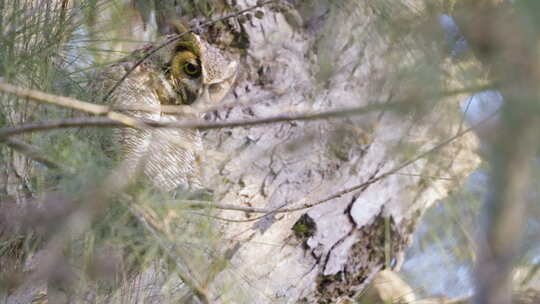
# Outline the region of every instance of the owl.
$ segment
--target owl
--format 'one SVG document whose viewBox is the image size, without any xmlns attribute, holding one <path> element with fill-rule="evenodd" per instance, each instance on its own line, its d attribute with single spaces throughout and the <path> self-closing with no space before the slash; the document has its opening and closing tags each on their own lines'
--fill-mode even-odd
<svg viewBox="0 0 540 304">
<path fill-rule="evenodd" d="M 165 105 L 182 105 L 194 107 L 215 104 L 222 100 L 232 86 L 236 76 L 237 62 L 228 59 L 218 48 L 213 46 L 196 34 L 190 33 L 184 35 L 177 41 L 161 49 L 133 70 L 129 75 L 111 95 L 108 101 L 114 109 L 137 118 L 166 122 L 197 118 L 193 115 L 164 113 L 160 108 Z M 189 129 L 137 129 L 128 127 L 115 129 L 112 136 L 112 145 L 119 148 L 115 150 L 123 164 L 122 168 L 126 177 L 141 176 L 155 188 L 167 192 L 180 189 L 196 190 L 204 188 L 202 184 L 201 164 L 203 155 L 203 143 L 199 130 Z M 133 53 L 128 59 L 104 69 L 99 75 L 100 90 L 106 92 L 132 67 L 138 59 L 152 49 L 153 44 Z M 164 36 L 156 45 L 160 44 L 172 36 Z"/>
</svg>

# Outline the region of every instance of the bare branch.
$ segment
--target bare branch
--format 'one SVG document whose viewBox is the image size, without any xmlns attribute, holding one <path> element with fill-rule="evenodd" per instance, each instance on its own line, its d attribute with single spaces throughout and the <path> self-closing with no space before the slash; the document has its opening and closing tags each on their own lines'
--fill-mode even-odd
<svg viewBox="0 0 540 304">
<path fill-rule="evenodd" d="M 38 90 L 23 88 L 12 85 L 2 81 L 0 81 L 0 91 L 11 94 L 24 99 L 30 99 L 34 101 L 56 105 L 98 115 L 103 115 L 109 113 L 109 107 L 101 105 L 85 102 L 75 99 L 58 95 L 49 94 Z"/>
<path fill-rule="evenodd" d="M 125 105 L 120 107 L 114 107 L 110 108 L 115 111 L 133 111 L 150 112 L 154 112 L 159 111 L 160 113 L 173 114 L 199 114 L 204 113 L 210 111 L 205 109 L 202 111 L 191 106 L 183 105 L 165 105 L 153 106 L 139 105 L 135 106 L 133 105 L 129 106 Z"/>
<path fill-rule="evenodd" d="M 27 143 L 21 140 L 13 138 L 8 138 L 3 141 L 6 145 L 36 161 L 52 169 L 60 170 L 68 172 L 72 170 L 60 164 L 44 155 L 43 152 L 33 145 Z"/>
<path fill-rule="evenodd" d="M 119 123 L 108 118 L 100 117 L 91 117 L 87 118 L 83 118 L 69 119 L 57 121 L 30 123 L 24 124 L 17 127 L 9 128 L 4 128 L 0 129 L 0 140 L 4 140 L 9 137 L 15 135 L 37 131 L 42 131 L 56 129 L 76 127 L 80 127 L 99 126 L 104 127 L 123 126 L 123 124 Z"/>
<path fill-rule="evenodd" d="M 247 120 L 238 120 L 218 122 L 210 122 L 202 120 L 189 120 L 174 122 L 160 122 L 148 120 L 138 120 L 146 126 L 156 128 L 187 128 L 203 130 L 253 126 L 292 121 L 305 121 L 320 120 L 366 114 L 371 112 L 391 109 L 400 107 L 396 104 L 374 104 L 363 107 L 359 107 L 326 111 L 321 111 L 309 113 L 291 113 L 281 114 L 269 117 Z M 78 118 L 44 122 L 30 123 L 21 125 L 11 128 L 4 128 L 0 129 L 0 140 L 15 135 L 24 133 L 74 127 L 132 127 L 116 120 L 104 117 L 90 117 L 88 118 Z"/>
<path fill-rule="evenodd" d="M 310 203 L 305 203 L 296 207 L 287 208 L 279 207 L 272 209 L 245 207 L 231 205 L 227 204 L 211 203 L 188 201 L 188 206 L 192 208 L 212 208 L 225 210 L 240 211 L 256 213 L 265 213 L 264 215 L 245 220 L 236 220 L 213 216 L 210 217 L 231 222 L 248 222 L 257 220 L 271 214 L 293 212 L 311 208 L 318 205 L 326 203 L 332 200 L 355 191 L 367 189 L 366 188 L 370 185 L 379 181 L 389 176 L 397 173 L 404 168 L 421 159 L 443 148 L 455 140 L 479 127 L 500 113 L 497 111 L 477 124 L 464 130 L 460 131 L 453 136 L 441 142 L 430 149 L 412 158 L 377 176 L 373 176 L 363 183 L 342 190 L 323 199 Z M 181 201 L 184 203 L 187 201 Z"/>
<path fill-rule="evenodd" d="M 111 111 L 110 107 L 81 101 L 73 98 L 51 94 L 50 94 L 37 90 L 22 88 L 0 81 L 0 91 L 11 94 L 24 99 L 32 100 L 37 102 L 50 104 L 73 109 L 97 115 L 106 115 L 110 119 L 131 127 L 144 127 L 144 123 L 134 118 L 124 114 Z"/>
<path fill-rule="evenodd" d="M 125 205 L 128 209 L 132 215 L 136 217 L 138 221 L 142 223 L 144 227 L 148 230 L 159 243 L 160 246 L 164 251 L 175 263 L 178 269 L 182 270 L 186 268 L 188 264 L 184 265 L 179 262 L 180 257 L 174 253 L 173 247 L 171 244 L 161 237 L 157 230 L 150 224 L 146 217 L 144 212 L 135 204 L 131 204 L 125 203 Z M 210 303 L 206 290 L 202 287 L 193 279 L 189 277 L 182 271 L 177 271 L 176 273 L 180 278 L 185 285 L 193 292 L 202 303 Z"/>
</svg>

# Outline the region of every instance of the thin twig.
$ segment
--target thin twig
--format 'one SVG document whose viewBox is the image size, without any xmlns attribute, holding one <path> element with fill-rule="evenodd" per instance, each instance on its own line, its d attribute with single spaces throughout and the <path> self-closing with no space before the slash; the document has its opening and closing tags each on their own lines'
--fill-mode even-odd
<svg viewBox="0 0 540 304">
<path fill-rule="evenodd" d="M 0 129 L 0 140 L 4 140 L 9 137 L 20 134 L 38 131 L 44 131 L 48 130 L 65 128 L 78 127 L 90 127 L 95 126 L 106 127 L 123 126 L 123 124 L 112 120 L 108 118 L 100 117 L 90 117 L 88 118 L 79 118 L 56 121 L 42 122 L 28 123 L 11 128 L 4 128 Z"/>
<path fill-rule="evenodd" d="M 392 108 L 399 108 L 398 104 L 373 104 L 362 107 L 305 113 L 286 113 L 264 118 L 251 119 L 247 120 L 237 120 L 217 122 L 210 122 L 202 120 L 190 120 L 171 122 L 162 122 L 147 120 L 138 120 L 144 123 L 147 127 L 160 128 L 187 128 L 203 130 L 253 126 L 291 121 L 309 121 L 366 114 L 374 111 L 385 110 Z M 24 133 L 56 129 L 76 127 L 132 127 L 121 122 L 104 117 L 90 117 L 86 118 L 77 118 L 54 121 L 40 122 L 23 124 L 12 128 L 0 128 L 0 140 L 12 136 Z"/>
<path fill-rule="evenodd" d="M 102 101 L 107 101 L 114 92 L 125 80 L 134 70 L 150 57 L 157 52 L 163 48 L 178 40 L 184 36 L 190 33 L 194 33 L 196 29 L 190 29 L 184 32 L 173 36 L 163 43 L 150 50 L 131 67 L 115 84 L 104 97 Z M 199 27 L 206 27 L 221 21 L 237 17 L 241 15 L 266 5 L 277 2 L 279 0 L 271 0 L 258 3 L 253 6 L 232 14 L 213 20 L 202 23 Z"/>
<path fill-rule="evenodd" d="M 221 220 L 232 222 L 251 222 L 272 214 L 294 212 L 314 207 L 355 191 L 365 189 L 370 185 L 379 181 L 391 175 L 395 174 L 399 171 L 415 162 L 441 149 L 458 138 L 474 130 L 500 113 L 497 111 L 475 125 L 460 131 L 453 136 L 441 142 L 430 149 L 410 159 L 379 175 L 369 179 L 365 182 L 342 190 L 323 199 L 310 203 L 306 203 L 296 207 L 286 208 L 280 207 L 272 209 L 258 208 L 235 206 L 227 204 L 194 202 L 189 202 L 188 206 L 192 208 L 212 208 L 225 210 L 240 211 L 255 213 L 265 213 L 265 214 L 254 218 L 243 220 L 237 220 L 203 214 L 198 214 L 200 215 L 209 216 Z"/>
<path fill-rule="evenodd" d="M 63 165 L 51 159 L 43 154 L 43 152 L 33 145 L 27 143 L 21 140 L 13 138 L 7 138 L 2 142 L 8 146 L 21 153 L 25 155 L 31 159 L 44 165 L 51 169 L 60 170 L 70 172 L 71 170 Z"/>
<path fill-rule="evenodd" d="M 178 256 L 172 252 L 172 246 L 167 244 L 168 242 L 161 237 L 154 227 L 149 223 L 143 213 L 136 209 L 137 205 L 135 204 L 125 204 L 125 205 L 128 209 L 143 225 L 153 236 L 159 243 L 160 246 L 169 257 L 174 261 L 176 265 L 180 270 L 184 269 L 184 265 L 180 264 Z M 200 287 L 198 283 L 195 280 L 188 277 L 181 271 L 178 271 L 177 274 L 183 282 L 194 294 L 203 303 L 210 303 L 207 293 L 205 289 Z"/>
<path fill-rule="evenodd" d="M 143 122 L 133 117 L 120 113 L 112 111 L 110 107 L 82 101 L 73 98 L 46 93 L 42 91 L 19 87 L 0 81 L 0 91 L 11 94 L 23 99 L 27 99 L 42 103 L 45 103 L 59 106 L 73 109 L 97 115 L 105 115 L 113 121 L 116 121 L 124 125 L 135 127 L 143 127 L 145 126 Z"/>
<path fill-rule="evenodd" d="M 109 108 L 106 106 L 85 102 L 73 98 L 57 95 L 50 94 L 37 90 L 23 88 L 1 81 L 0 82 L 0 91 L 14 95 L 23 99 L 30 99 L 34 101 L 56 105 L 98 115 L 103 115 L 109 113 Z"/>
<path fill-rule="evenodd" d="M 210 111 L 206 109 L 197 109 L 191 106 L 185 105 L 156 105 L 152 106 L 148 105 L 149 106 L 141 105 L 124 105 L 119 107 L 114 105 L 111 109 L 115 111 L 129 111 L 152 112 L 158 112 L 164 114 L 187 114 L 196 115 L 208 112 Z"/>
</svg>

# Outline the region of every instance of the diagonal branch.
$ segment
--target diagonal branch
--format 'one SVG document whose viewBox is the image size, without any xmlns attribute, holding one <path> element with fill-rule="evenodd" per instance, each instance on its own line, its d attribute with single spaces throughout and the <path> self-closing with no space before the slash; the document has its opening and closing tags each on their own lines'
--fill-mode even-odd
<svg viewBox="0 0 540 304">
<path fill-rule="evenodd" d="M 13 138 L 8 138 L 4 140 L 5 144 L 15 150 L 25 155 L 31 159 L 44 165 L 51 169 L 60 170 L 67 172 L 71 172 L 72 170 L 57 162 L 44 155 L 43 156 L 43 152 L 33 145 L 27 143 L 21 140 Z"/>
<path fill-rule="evenodd" d="M 81 101 L 73 98 L 57 95 L 47 93 L 37 90 L 18 87 L 0 80 L 0 91 L 14 95 L 20 98 L 36 101 L 36 102 L 50 104 L 73 109 L 97 115 L 106 115 L 109 119 L 131 127 L 144 127 L 144 123 L 128 115 L 112 111 L 110 107 Z"/>
<path fill-rule="evenodd" d="M 197 283 L 195 279 L 187 275 L 190 271 L 186 270 L 187 264 L 180 262 L 180 256 L 174 252 L 174 244 L 170 244 L 167 240 L 161 237 L 160 234 L 149 222 L 143 211 L 135 204 L 130 204 L 124 203 L 132 215 L 134 215 L 137 219 L 152 235 L 159 243 L 159 245 L 166 255 L 170 257 L 172 261 L 174 261 L 176 266 L 180 271 L 176 272 L 182 281 L 194 294 L 202 303 L 210 303 L 207 292 L 204 287 Z"/>
</svg>

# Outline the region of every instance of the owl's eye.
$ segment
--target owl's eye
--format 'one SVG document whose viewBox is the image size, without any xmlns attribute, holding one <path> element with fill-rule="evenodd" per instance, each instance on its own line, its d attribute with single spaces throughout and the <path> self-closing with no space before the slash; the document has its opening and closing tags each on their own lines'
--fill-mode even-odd
<svg viewBox="0 0 540 304">
<path fill-rule="evenodd" d="M 201 75 L 202 71 L 198 58 L 195 54 L 189 51 L 181 51 L 174 56 L 170 65 L 173 76 L 178 79 L 183 79 L 187 77 L 193 79 L 197 78 Z"/>
<path fill-rule="evenodd" d="M 200 66 L 189 62 L 185 62 L 187 63 L 184 63 L 183 68 L 184 73 L 192 77 L 197 77 L 200 75 L 201 71 Z"/>
</svg>

